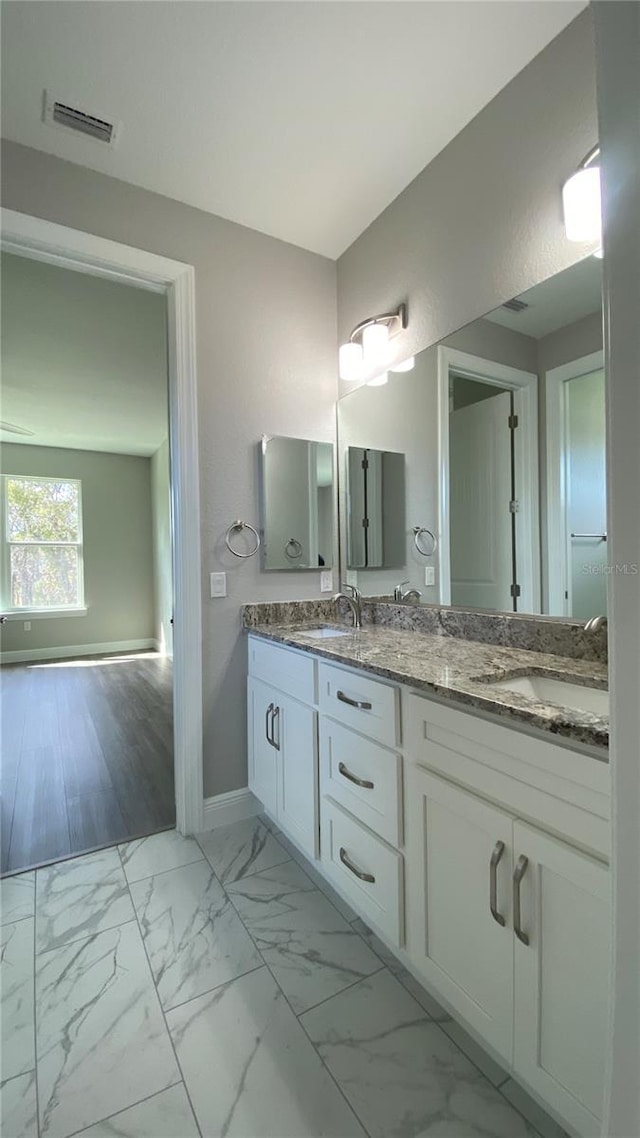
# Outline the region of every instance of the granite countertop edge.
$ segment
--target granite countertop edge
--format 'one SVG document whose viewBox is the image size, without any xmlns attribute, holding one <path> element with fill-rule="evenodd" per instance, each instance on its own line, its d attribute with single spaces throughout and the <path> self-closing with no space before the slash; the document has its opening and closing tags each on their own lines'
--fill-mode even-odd
<svg viewBox="0 0 640 1138">
<path fill-rule="evenodd" d="M 579 661 L 533 651 L 394 629 L 367 626 L 357 633 L 335 621 L 330 623 L 350 635 L 325 640 L 309 638 L 308 633 L 318 627 L 318 621 L 290 624 L 264 624 L 245 628 L 246 633 L 312 654 L 335 664 L 354 667 L 466 708 L 473 708 L 511 723 L 515 730 L 520 726 L 565 742 L 592 749 L 589 754 L 601 761 L 608 762 L 609 717 L 539 702 L 527 696 L 493 687 L 487 680 L 477 678 L 488 673 L 493 678 L 536 672 L 576 683 L 604 688 L 607 681 L 606 666 L 593 661 Z M 418 666 L 418 656 L 427 661 L 433 652 L 442 652 L 443 646 L 455 657 L 456 676 L 443 678 L 425 675 Z M 378 651 L 377 657 L 366 657 L 367 650 Z"/>
</svg>

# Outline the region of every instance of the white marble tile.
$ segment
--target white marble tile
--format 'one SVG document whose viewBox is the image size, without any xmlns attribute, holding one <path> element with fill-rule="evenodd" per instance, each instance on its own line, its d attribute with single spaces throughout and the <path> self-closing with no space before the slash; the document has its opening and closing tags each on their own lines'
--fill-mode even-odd
<svg viewBox="0 0 640 1138">
<path fill-rule="evenodd" d="M 241 879 L 249 875 L 282 863 L 289 859 L 288 853 L 259 818 L 252 817 L 230 825 L 218 827 L 197 836 L 199 844 L 219 879 L 224 884 Z"/>
<path fill-rule="evenodd" d="M 230 1138 L 365 1138 L 365 1134 L 329 1076 L 266 967 L 242 977 L 168 1013 L 167 1018 L 189 1094 L 203 1135 Z"/>
<path fill-rule="evenodd" d="M 204 855 L 195 839 L 183 836 L 173 829 L 155 834 L 121 845 L 119 850 L 126 877 L 129 883 L 201 860 Z"/>
<path fill-rule="evenodd" d="M 352 924 L 352 928 L 360 934 L 369 946 L 386 966 L 427 1013 L 429 1017 L 437 1022 L 442 1023 L 450 1021 L 451 1017 L 447 1010 L 443 1008 L 408 970 L 395 955 L 361 919 L 357 918 Z"/>
<path fill-rule="evenodd" d="M 1 957 L 0 982 L 1 1035 L 2 1045 L 2 1078 L 6 1080 L 35 1068 L 34 1011 L 34 941 L 33 918 L 26 918 L 13 924 L 5 925 L 0 929 L 0 953 Z"/>
<path fill-rule="evenodd" d="M 147 952 L 163 1007 L 169 1008 L 198 996 L 222 983 L 260 966 L 263 962 L 252 941 L 207 861 L 204 860 L 138 881 L 130 886 Z"/>
<path fill-rule="evenodd" d="M 422 1009 L 386 969 L 303 1015 L 300 1020 L 372 1138 L 521 1138 L 535 1133 L 434 1022 L 428 1020 Z"/>
<path fill-rule="evenodd" d="M 456 1020 L 451 1019 L 441 1024 L 442 1029 L 480 1070 L 494 1086 L 499 1087 L 508 1079 L 508 1072 L 485 1051 L 482 1046 L 469 1035 Z"/>
<path fill-rule="evenodd" d="M 567 1132 L 514 1080 L 509 1078 L 500 1089 L 505 1098 L 524 1116 L 542 1138 L 569 1138 Z"/>
<path fill-rule="evenodd" d="M 293 862 L 229 885 L 228 892 L 243 921 L 296 1013 L 300 1013 L 382 967 L 381 962 L 319 890 L 309 888 L 309 880 Z"/>
<path fill-rule="evenodd" d="M 35 874 L 33 871 L 0 880 L 0 924 L 10 923 L 34 916 L 34 902 Z"/>
<path fill-rule="evenodd" d="M 37 1121 L 37 1107 L 35 1070 L 33 1070 L 13 1078 L 3 1081 L 0 1087 L 0 1134 L 5 1138 L 38 1138 Z"/>
<path fill-rule="evenodd" d="M 82 1132 L 82 1138 L 199 1138 L 199 1132 L 183 1084 L 178 1084 L 92 1126 Z"/>
<path fill-rule="evenodd" d="M 133 919 L 135 915 L 117 849 L 111 848 L 89 855 L 60 862 L 36 871 L 36 952 L 42 952 L 117 926 Z"/>
<path fill-rule="evenodd" d="M 272 825 L 272 831 L 279 842 L 291 857 L 304 871 L 310 877 L 316 888 L 320 889 L 349 924 L 356 919 L 357 914 L 324 877 L 316 865 L 312 863 L 306 855 L 301 852 L 289 838 Z"/>
<path fill-rule="evenodd" d="M 181 1080 L 136 922 L 132 922 L 42 954 L 36 960 L 37 1047 L 40 1124 L 42 1138 L 64 1138 Z"/>
</svg>

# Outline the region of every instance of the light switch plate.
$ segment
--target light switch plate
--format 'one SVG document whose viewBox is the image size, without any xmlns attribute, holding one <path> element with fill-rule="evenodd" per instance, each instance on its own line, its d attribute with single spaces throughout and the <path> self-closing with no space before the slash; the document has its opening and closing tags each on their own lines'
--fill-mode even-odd
<svg viewBox="0 0 640 1138">
<path fill-rule="evenodd" d="M 351 585 L 357 588 L 358 581 L 358 577 L 357 570 L 347 570 L 346 575 L 346 584 Z"/>
<path fill-rule="evenodd" d="M 210 573 L 210 596 L 214 598 L 227 597 L 227 590 L 226 573 L 223 572 Z"/>
<path fill-rule="evenodd" d="M 31 631 L 31 622 L 29 621 L 25 621 L 24 624 L 24 631 Z"/>
<path fill-rule="evenodd" d="M 333 575 L 332 570 L 323 570 L 320 575 L 320 592 L 333 592 Z"/>
<path fill-rule="evenodd" d="M 435 586 L 435 566 L 426 566 L 425 569 L 425 585 L 430 586 Z"/>
</svg>

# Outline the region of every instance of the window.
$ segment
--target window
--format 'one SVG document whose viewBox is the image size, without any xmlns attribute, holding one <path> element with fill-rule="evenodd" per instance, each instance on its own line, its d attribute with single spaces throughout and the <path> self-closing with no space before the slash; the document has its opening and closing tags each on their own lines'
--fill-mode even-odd
<svg viewBox="0 0 640 1138">
<path fill-rule="evenodd" d="M 26 476 L 5 476 L 3 500 L 3 588 L 2 607 L 5 612 L 76 609 L 83 605 L 81 485 L 80 481 Z"/>
</svg>

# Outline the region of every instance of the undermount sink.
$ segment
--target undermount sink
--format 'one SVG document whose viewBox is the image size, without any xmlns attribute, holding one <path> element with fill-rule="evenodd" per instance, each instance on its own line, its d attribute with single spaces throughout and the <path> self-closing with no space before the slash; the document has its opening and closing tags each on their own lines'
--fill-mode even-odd
<svg viewBox="0 0 640 1138">
<path fill-rule="evenodd" d="M 529 674 L 497 680 L 490 680 L 492 686 L 524 695 L 543 703 L 548 703 L 575 710 L 589 712 L 599 715 L 609 715 L 609 691 L 537 674 Z"/>
<path fill-rule="evenodd" d="M 305 630 L 305 635 L 314 639 L 322 639 L 348 636 L 352 634 L 353 629 L 340 629 L 332 627 L 323 627 L 313 629 Z"/>
</svg>

